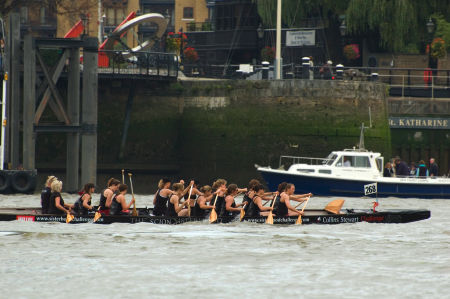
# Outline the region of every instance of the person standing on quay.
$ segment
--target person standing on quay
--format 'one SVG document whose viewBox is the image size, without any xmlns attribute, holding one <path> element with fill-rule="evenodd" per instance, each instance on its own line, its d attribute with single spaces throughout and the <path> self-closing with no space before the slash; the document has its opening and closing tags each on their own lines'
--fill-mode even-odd
<svg viewBox="0 0 450 299">
<path fill-rule="evenodd" d="M 430 158 L 430 170 L 429 172 L 431 177 L 433 177 L 434 175 L 434 177 L 438 176 L 439 170 L 438 166 L 435 162 L 435 159 L 434 158 Z"/>
</svg>

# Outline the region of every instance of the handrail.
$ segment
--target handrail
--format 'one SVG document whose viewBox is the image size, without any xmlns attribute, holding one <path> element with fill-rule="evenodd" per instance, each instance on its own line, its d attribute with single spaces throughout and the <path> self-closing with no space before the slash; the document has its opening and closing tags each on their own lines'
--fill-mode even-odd
<svg viewBox="0 0 450 299">
<path fill-rule="evenodd" d="M 322 162 L 322 164 L 326 164 L 323 162 L 327 162 L 331 159 L 323 158 L 317 158 L 307 157 L 289 156 L 280 156 L 279 163 L 279 167 L 285 166 L 282 164 L 282 160 L 285 159 L 292 159 L 292 164 L 300 164 L 301 159 L 302 160 L 306 160 L 310 162 L 311 163 L 307 165 L 316 165 L 320 164 L 317 162 Z M 313 164 L 313 161 L 315 161 L 318 163 Z"/>
</svg>

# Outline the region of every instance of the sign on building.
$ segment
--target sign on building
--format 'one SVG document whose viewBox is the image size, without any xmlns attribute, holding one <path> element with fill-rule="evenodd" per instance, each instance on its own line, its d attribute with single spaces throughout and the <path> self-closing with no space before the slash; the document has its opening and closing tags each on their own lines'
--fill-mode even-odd
<svg viewBox="0 0 450 299">
<path fill-rule="evenodd" d="M 315 30 L 309 30 L 305 31 L 287 31 L 286 34 L 286 46 L 292 46 L 290 47 L 299 46 L 314 46 L 315 44 Z"/>
<path fill-rule="evenodd" d="M 438 118 L 416 117 L 389 117 L 389 127 L 392 128 L 416 129 L 450 129 L 450 118 Z"/>
</svg>

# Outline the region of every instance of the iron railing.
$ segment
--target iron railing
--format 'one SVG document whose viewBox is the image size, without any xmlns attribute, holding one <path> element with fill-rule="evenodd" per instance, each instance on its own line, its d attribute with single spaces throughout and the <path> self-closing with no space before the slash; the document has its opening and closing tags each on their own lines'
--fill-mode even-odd
<svg viewBox="0 0 450 299">
<path fill-rule="evenodd" d="M 177 78 L 179 66 L 178 58 L 175 54 L 155 52 L 148 52 L 144 51 L 129 53 L 129 52 L 114 50 L 101 50 L 99 53 L 99 65 L 98 74 L 123 75 L 152 76 Z"/>
</svg>

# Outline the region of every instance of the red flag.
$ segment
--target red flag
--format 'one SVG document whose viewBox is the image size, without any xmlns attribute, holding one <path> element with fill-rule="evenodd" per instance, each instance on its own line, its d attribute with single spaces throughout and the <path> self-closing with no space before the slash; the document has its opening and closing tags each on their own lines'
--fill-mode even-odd
<svg viewBox="0 0 450 299">
<path fill-rule="evenodd" d="M 82 21 L 80 20 L 68 31 L 64 37 L 65 38 L 75 38 L 80 36 L 84 29 L 84 27 Z"/>
</svg>

